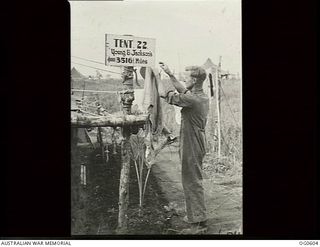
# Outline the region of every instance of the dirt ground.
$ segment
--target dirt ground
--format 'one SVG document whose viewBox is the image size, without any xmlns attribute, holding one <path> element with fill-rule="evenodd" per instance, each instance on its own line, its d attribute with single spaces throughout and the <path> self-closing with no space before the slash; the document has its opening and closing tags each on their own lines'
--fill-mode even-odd
<svg viewBox="0 0 320 247">
<path fill-rule="evenodd" d="M 78 147 L 79 153 L 78 153 L 80 162 L 87 165 L 87 185 L 78 187 L 80 196 L 72 209 L 72 235 L 112 235 L 116 234 L 118 211 L 118 195 L 120 171 L 120 149 L 118 149 L 116 155 L 110 155 L 110 159 L 108 163 L 101 162 L 99 155 L 99 150 L 94 150 L 88 146 Z M 161 194 L 160 190 L 152 174 L 150 176 L 145 196 L 145 204 L 143 210 L 139 213 L 138 189 L 136 177 L 134 172 L 134 168 L 132 165 L 130 176 L 130 195 L 129 199 L 130 203 L 129 208 L 129 221 L 128 234 L 132 234 L 136 235 L 143 234 L 162 234 L 167 226 L 167 214 L 163 208 L 167 203 Z M 113 152 L 111 146 L 109 152 Z M 75 193 L 74 189 L 71 193 Z"/>
<path fill-rule="evenodd" d="M 206 234 L 242 234 L 242 187 L 240 183 L 232 178 L 215 172 L 208 168 L 208 164 L 203 164 L 207 169 L 204 170 L 204 178 L 205 196 L 208 220 L 208 230 Z M 164 149 L 157 159 L 157 163 L 153 168 L 153 173 L 160 187 L 164 193 L 170 205 L 169 209 L 175 212 L 174 216 L 171 220 L 171 228 L 167 231 L 177 234 L 181 234 L 186 226 L 182 219 L 185 214 L 184 197 L 181 181 L 181 166 L 179 160 L 177 144 L 168 148 Z"/>
<path fill-rule="evenodd" d="M 169 148 L 165 148 L 159 156 L 150 176 L 146 191 L 143 210 L 139 211 L 138 188 L 136 176 L 133 164 L 131 168 L 130 193 L 129 218 L 128 234 L 145 235 L 183 234 L 186 225 L 182 220 L 184 214 L 184 197 L 181 183 L 179 161 L 177 146 L 172 146 Z M 113 151 L 110 145 L 109 150 L 110 158 L 107 163 L 101 161 L 98 151 L 87 145 L 81 145 L 77 148 L 78 163 L 86 165 L 87 175 L 87 186 L 80 185 L 79 181 L 73 179 L 73 195 L 78 194 L 74 200 L 72 210 L 72 235 L 112 235 L 116 234 L 118 210 L 118 194 L 120 171 L 120 148 L 116 155 L 112 155 Z M 242 234 L 242 186 L 225 180 L 225 176 L 206 169 L 204 184 L 206 192 L 206 201 L 208 216 L 208 230 L 206 234 Z"/>
</svg>

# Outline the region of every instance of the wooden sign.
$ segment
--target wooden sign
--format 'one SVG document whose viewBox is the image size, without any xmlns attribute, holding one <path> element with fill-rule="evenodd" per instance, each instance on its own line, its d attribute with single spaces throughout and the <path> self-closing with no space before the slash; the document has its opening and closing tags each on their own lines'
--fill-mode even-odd
<svg viewBox="0 0 320 247">
<path fill-rule="evenodd" d="M 124 66 L 147 67 L 155 67 L 155 39 L 123 35 L 105 34 L 105 64 L 111 66 Z"/>
</svg>

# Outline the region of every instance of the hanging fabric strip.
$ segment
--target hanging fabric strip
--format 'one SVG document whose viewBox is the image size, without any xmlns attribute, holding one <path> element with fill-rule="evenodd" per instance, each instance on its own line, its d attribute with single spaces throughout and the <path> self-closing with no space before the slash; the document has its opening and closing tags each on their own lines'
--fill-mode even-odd
<svg viewBox="0 0 320 247">
<path fill-rule="evenodd" d="M 158 71 L 156 69 L 141 67 L 140 72 L 141 75 L 144 79 L 144 92 L 143 105 L 144 111 L 148 113 L 150 118 L 151 126 L 151 131 L 153 135 L 158 135 L 162 132 L 163 126 L 163 117 L 161 105 L 160 98 L 158 91 L 158 86 L 159 80 L 160 80 Z"/>
</svg>

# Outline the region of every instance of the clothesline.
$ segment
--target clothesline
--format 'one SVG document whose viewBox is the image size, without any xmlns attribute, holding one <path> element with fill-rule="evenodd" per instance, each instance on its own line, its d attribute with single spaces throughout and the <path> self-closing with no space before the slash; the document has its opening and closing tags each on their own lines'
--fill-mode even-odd
<svg viewBox="0 0 320 247">
<path fill-rule="evenodd" d="M 100 62 L 93 60 L 80 57 L 76 56 L 71 56 L 71 57 L 86 61 L 88 61 L 94 63 L 105 65 L 105 63 Z"/>
<path fill-rule="evenodd" d="M 81 64 L 76 62 L 72 62 L 71 60 L 71 63 L 79 65 L 86 67 L 92 68 L 98 70 L 104 71 L 107 72 L 121 75 L 121 73 L 112 71 L 99 68 L 91 66 L 85 65 L 86 64 Z"/>
</svg>

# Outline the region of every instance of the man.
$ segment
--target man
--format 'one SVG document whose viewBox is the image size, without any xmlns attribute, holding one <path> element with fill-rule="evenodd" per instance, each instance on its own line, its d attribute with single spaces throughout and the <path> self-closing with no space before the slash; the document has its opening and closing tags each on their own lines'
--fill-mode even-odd
<svg viewBox="0 0 320 247">
<path fill-rule="evenodd" d="M 204 189 L 202 183 L 202 163 L 206 150 L 205 129 L 209 107 L 209 102 L 208 98 L 203 91 L 203 83 L 206 78 L 206 73 L 203 68 L 196 66 L 186 67 L 185 78 L 186 88 L 178 81 L 170 70 L 167 65 L 160 63 L 160 66 L 163 70 L 170 78 L 170 82 L 177 92 L 171 88 L 160 83 L 159 88 L 159 95 L 163 98 L 170 104 L 182 107 L 181 114 L 180 147 L 180 157 L 182 165 L 182 183 L 184 191 L 186 204 L 186 217 L 183 219 L 194 226 L 205 228 L 205 224 L 207 219 L 204 198 Z"/>
</svg>

